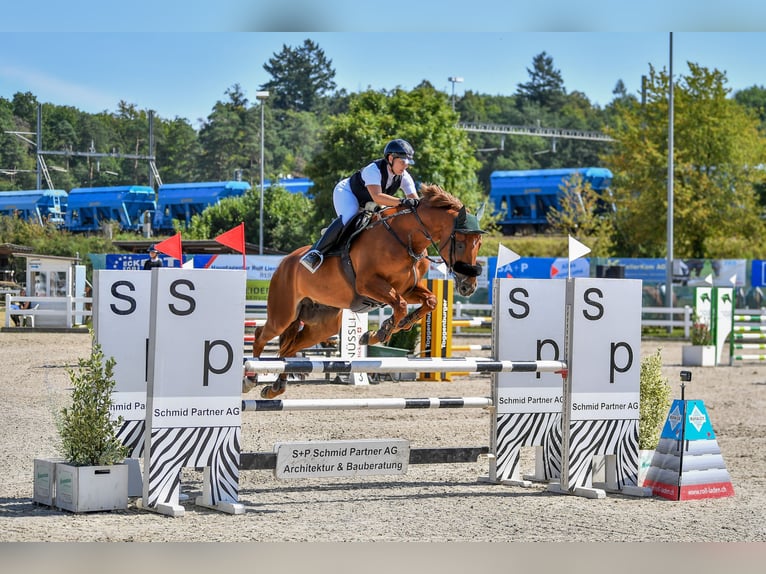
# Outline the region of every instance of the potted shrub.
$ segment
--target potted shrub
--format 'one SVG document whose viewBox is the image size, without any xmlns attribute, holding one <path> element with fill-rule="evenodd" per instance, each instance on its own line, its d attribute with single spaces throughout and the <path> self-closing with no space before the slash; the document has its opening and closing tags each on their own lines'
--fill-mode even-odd
<svg viewBox="0 0 766 574">
<path fill-rule="evenodd" d="M 687 366 L 715 366 L 716 362 L 716 354 L 715 345 L 712 344 L 712 334 L 709 326 L 707 322 L 695 313 L 693 317 L 693 322 L 690 334 L 690 339 L 691 345 L 682 346 L 682 365 Z"/>
<path fill-rule="evenodd" d="M 651 464 L 651 459 L 658 444 L 662 428 L 666 419 L 671 402 L 671 390 L 667 377 L 663 376 L 662 369 L 661 349 L 658 348 L 654 354 L 646 357 L 641 361 L 640 376 L 639 440 L 639 471 L 637 485 L 642 486 L 647 471 Z"/>
<path fill-rule="evenodd" d="M 127 449 L 116 435 L 122 423 L 122 418 L 112 419 L 110 412 L 113 391 L 116 383 L 113 377 L 115 361 L 112 357 L 105 359 L 100 345 L 93 340 L 90 357 L 79 359 L 77 369 L 66 369 L 73 388 L 71 406 L 61 409 L 57 422 L 64 462 L 57 462 L 55 469 L 55 504 L 60 508 L 75 512 L 126 509 L 128 501 L 128 467 L 124 462 L 127 455 Z"/>
</svg>

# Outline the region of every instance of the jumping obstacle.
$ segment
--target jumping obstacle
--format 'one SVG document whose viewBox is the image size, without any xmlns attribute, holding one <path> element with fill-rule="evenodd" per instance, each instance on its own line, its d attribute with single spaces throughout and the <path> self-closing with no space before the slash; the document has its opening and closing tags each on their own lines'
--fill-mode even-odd
<svg viewBox="0 0 766 574">
<path fill-rule="evenodd" d="M 178 501 L 178 472 L 183 465 L 204 468 L 203 492 L 196 504 L 235 514 L 245 511 L 238 501 L 237 469 L 253 455 L 241 453 L 242 373 L 370 372 L 377 373 L 427 370 L 492 373 L 493 381 L 492 398 L 398 399 L 385 408 L 426 409 L 456 408 L 459 403 L 472 403 L 491 412 L 489 447 L 442 449 L 410 449 L 408 440 L 398 438 L 289 442 L 275 444 L 277 479 L 297 466 L 283 459 L 294 457 L 295 449 L 327 449 L 315 461 L 313 453 L 296 456 L 302 465 L 341 465 L 349 477 L 377 474 L 403 474 L 408 460 L 425 463 L 461 462 L 461 453 L 475 460 L 482 454 L 489 454 L 490 482 L 505 483 L 504 477 L 512 474 L 519 446 L 538 446 L 537 439 L 547 436 L 543 455 L 560 462 L 560 492 L 578 494 L 588 490 L 592 456 L 604 454 L 613 471 L 609 484 L 626 494 L 637 476 L 638 352 L 640 345 L 640 281 L 582 279 L 566 283 L 566 303 L 540 293 L 550 283 L 502 279 L 495 284 L 493 342 L 498 359 L 470 358 L 393 358 L 316 361 L 299 358 L 250 360 L 245 369 L 235 350 L 242 340 L 243 277 L 240 271 L 220 270 L 152 271 L 148 311 L 139 315 L 150 318 L 148 337 L 136 337 L 134 348 L 147 355 L 149 369 L 136 380 L 147 380 L 145 415 L 144 482 L 140 507 L 178 516 L 184 512 Z M 105 282 L 98 297 L 102 320 L 122 310 L 121 300 Z M 262 410 L 288 410 L 296 404 L 266 404 Z M 521 435 L 528 420 L 534 421 L 534 436 Z M 190 349 L 204 357 L 202 363 L 187 361 Z M 567 325 L 565 345 L 557 339 L 559 326 Z M 395 473 L 381 467 L 393 462 L 405 464 Z M 392 456 L 379 456 L 372 451 L 391 448 Z M 119 286 L 126 280 L 121 275 L 109 280 Z M 342 453 L 347 448 L 356 450 L 355 459 Z M 185 345 L 178 345 L 179 329 L 184 333 Z M 539 358 L 532 361 L 515 361 L 516 356 Z M 152 441 L 162 441 L 163 449 L 152 449 Z M 521 344 L 513 341 L 515 334 L 525 337 Z M 220 306 L 224 286 L 226 306 Z M 123 330 L 108 327 L 123 338 Z M 347 471 L 346 463 L 359 465 Z M 192 297 L 196 305 L 184 305 Z M 335 474 L 315 474 L 311 476 L 339 476 Z M 357 410 L 370 409 L 357 404 Z"/>
<path fill-rule="evenodd" d="M 766 315 L 762 309 L 760 314 L 738 314 L 732 315 L 732 329 L 730 337 L 730 366 L 736 361 L 762 361 L 766 360 L 766 354 L 760 353 L 743 353 L 740 351 L 766 350 Z M 755 323 L 759 325 L 752 325 Z"/>
</svg>

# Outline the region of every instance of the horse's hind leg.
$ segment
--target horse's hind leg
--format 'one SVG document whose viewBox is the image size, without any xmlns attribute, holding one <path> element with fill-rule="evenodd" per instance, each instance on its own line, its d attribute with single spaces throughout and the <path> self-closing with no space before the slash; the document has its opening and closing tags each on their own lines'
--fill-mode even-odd
<svg viewBox="0 0 766 574">
<path fill-rule="evenodd" d="M 272 385 L 261 388 L 261 397 L 267 399 L 273 399 L 284 393 L 286 389 L 287 375 L 283 373 L 279 375 Z M 295 355 L 285 355 L 282 351 L 287 341 L 293 341 L 301 329 L 302 323 L 301 319 L 296 319 L 280 336 L 280 348 L 279 357 L 283 358 L 287 356 L 293 356 Z"/>
<path fill-rule="evenodd" d="M 280 338 L 280 345 L 279 356 L 283 358 L 295 356 L 300 350 L 310 347 L 327 339 L 339 333 L 341 322 L 341 312 L 338 308 L 321 306 L 308 302 L 300 310 L 298 319 L 292 323 Z M 284 393 L 286 389 L 287 375 L 280 375 L 272 385 L 264 387 L 261 391 L 262 398 L 272 399 Z"/>
</svg>

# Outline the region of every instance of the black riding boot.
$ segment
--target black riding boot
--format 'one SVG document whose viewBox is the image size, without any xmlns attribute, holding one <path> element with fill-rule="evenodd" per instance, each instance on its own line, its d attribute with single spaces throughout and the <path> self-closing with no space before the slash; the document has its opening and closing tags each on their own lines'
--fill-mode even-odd
<svg viewBox="0 0 766 574">
<path fill-rule="evenodd" d="M 344 227 L 343 220 L 339 217 L 332 221 L 324 233 L 312 247 L 301 259 L 301 264 L 312 273 L 315 273 L 322 263 L 325 255 L 334 244 L 339 237 Z"/>
</svg>

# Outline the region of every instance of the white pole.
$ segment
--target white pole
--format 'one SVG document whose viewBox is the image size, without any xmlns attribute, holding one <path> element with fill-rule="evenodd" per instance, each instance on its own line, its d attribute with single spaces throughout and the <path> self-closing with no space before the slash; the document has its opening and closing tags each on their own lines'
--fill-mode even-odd
<svg viewBox="0 0 766 574">
<path fill-rule="evenodd" d="M 669 38 L 669 101 L 668 134 L 668 161 L 667 184 L 667 250 L 666 273 L 666 307 L 673 308 L 673 289 L 672 285 L 673 273 L 673 265 L 674 253 L 673 249 L 674 237 L 674 208 L 673 185 L 674 162 L 673 158 L 674 146 L 674 115 L 673 50 L 673 33 L 671 32 Z"/>
<path fill-rule="evenodd" d="M 259 254 L 263 256 L 264 240 L 264 154 L 264 111 L 265 101 L 269 96 L 269 91 L 258 91 L 255 96 L 260 102 L 261 107 L 260 146 L 260 208 L 259 219 L 260 223 L 259 228 Z"/>
</svg>

